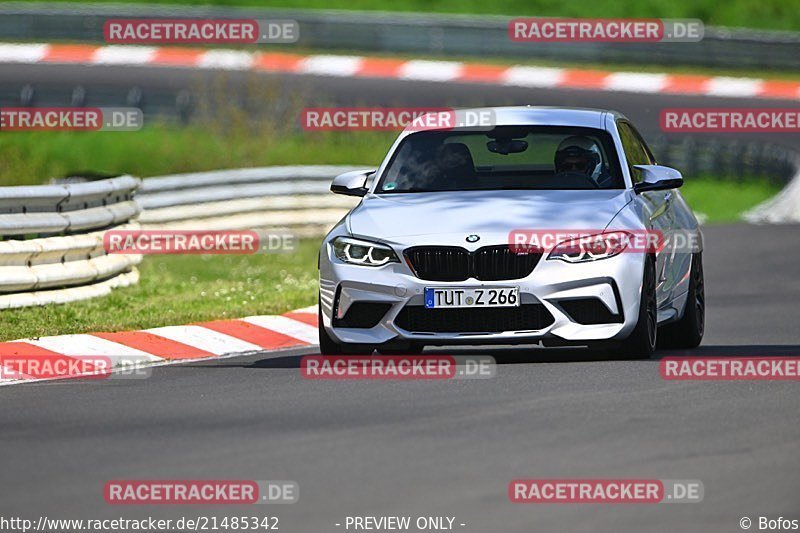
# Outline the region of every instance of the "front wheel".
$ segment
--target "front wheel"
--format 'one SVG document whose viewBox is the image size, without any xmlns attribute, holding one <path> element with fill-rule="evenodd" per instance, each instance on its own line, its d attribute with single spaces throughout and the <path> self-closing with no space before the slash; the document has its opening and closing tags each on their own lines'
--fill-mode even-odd
<svg viewBox="0 0 800 533">
<path fill-rule="evenodd" d="M 681 319 L 663 327 L 659 340 L 659 347 L 682 349 L 696 348 L 701 342 L 704 334 L 705 308 L 704 278 L 701 253 L 692 254 L 689 288 L 684 312 Z"/>
<path fill-rule="evenodd" d="M 629 359 L 647 359 L 654 353 L 656 347 L 658 330 L 657 325 L 657 307 L 655 261 L 649 256 L 645 263 L 637 324 L 630 336 L 621 343 L 620 352 L 623 357 Z"/>
</svg>

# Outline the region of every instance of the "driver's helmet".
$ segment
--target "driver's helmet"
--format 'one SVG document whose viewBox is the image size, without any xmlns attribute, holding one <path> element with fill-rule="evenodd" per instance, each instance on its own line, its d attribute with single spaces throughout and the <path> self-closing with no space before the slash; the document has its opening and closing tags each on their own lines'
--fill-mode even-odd
<svg viewBox="0 0 800 533">
<path fill-rule="evenodd" d="M 596 142 L 584 136 L 571 136 L 561 142 L 558 147 L 555 154 L 555 169 L 556 173 L 567 172 L 580 173 L 591 177 L 596 178 L 600 175 L 602 168 L 602 159 L 600 150 Z"/>
</svg>

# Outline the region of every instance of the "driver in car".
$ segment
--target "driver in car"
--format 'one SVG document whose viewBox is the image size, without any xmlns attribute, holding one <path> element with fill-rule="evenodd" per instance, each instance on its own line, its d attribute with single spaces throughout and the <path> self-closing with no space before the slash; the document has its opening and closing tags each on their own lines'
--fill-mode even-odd
<svg viewBox="0 0 800 533">
<path fill-rule="evenodd" d="M 602 161 L 602 157 L 600 149 L 596 142 L 589 138 L 582 136 L 572 136 L 563 140 L 556 150 L 554 163 L 556 174 L 565 173 L 575 173 L 582 174 L 590 178 L 597 184 L 598 188 L 602 188 L 610 177 L 607 173 Z"/>
</svg>

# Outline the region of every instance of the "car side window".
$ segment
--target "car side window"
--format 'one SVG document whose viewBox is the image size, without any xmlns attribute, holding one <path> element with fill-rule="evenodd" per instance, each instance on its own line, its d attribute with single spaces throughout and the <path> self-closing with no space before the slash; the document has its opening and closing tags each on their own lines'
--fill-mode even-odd
<svg viewBox="0 0 800 533">
<path fill-rule="evenodd" d="M 655 161 L 649 149 L 637 131 L 627 121 L 619 121 L 617 124 L 621 142 L 624 150 L 631 175 L 634 183 L 642 182 L 641 171 L 635 168 L 634 165 L 654 165 Z"/>
</svg>

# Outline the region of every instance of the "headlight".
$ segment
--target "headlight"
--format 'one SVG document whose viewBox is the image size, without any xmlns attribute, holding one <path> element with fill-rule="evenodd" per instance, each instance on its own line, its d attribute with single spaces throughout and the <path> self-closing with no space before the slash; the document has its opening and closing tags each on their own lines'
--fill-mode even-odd
<svg viewBox="0 0 800 533">
<path fill-rule="evenodd" d="M 348 237 L 337 237 L 332 244 L 335 257 L 342 261 L 347 263 L 368 266 L 380 266 L 392 262 L 399 262 L 398 257 L 390 247 L 382 244 Z"/>
<path fill-rule="evenodd" d="M 561 242 L 552 249 L 548 256 L 547 260 L 560 260 L 571 263 L 588 262 L 612 257 L 617 255 L 626 249 L 631 241 L 632 234 L 622 231 L 615 231 L 601 234 L 577 236 Z"/>
</svg>

